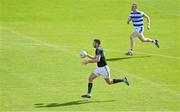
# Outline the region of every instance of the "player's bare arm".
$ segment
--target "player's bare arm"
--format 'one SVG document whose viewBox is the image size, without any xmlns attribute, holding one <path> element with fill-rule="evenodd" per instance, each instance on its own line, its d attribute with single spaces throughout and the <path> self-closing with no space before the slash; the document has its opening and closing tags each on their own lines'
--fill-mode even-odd
<svg viewBox="0 0 180 112">
<path fill-rule="evenodd" d="M 146 14 L 144 14 L 144 17 L 147 21 L 147 28 L 149 31 L 150 27 L 150 17 Z"/>
<path fill-rule="evenodd" d="M 95 63 L 100 62 L 100 56 L 98 55 L 96 56 L 94 57 L 96 58 L 92 58 L 94 59 L 84 61 L 83 64 L 85 64 L 85 65 L 89 63 Z"/>
<path fill-rule="evenodd" d="M 127 23 L 128 24 L 130 24 L 131 20 L 132 19 L 128 18 Z"/>
<path fill-rule="evenodd" d="M 87 54 L 87 57 L 90 59 L 95 59 L 97 57 Z"/>
</svg>

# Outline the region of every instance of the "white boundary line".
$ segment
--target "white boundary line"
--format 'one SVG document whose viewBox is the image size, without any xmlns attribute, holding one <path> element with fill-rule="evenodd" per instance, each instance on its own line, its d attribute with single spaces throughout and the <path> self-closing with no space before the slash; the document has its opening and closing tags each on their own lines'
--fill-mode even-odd
<svg viewBox="0 0 180 112">
<path fill-rule="evenodd" d="M 57 48 L 57 49 L 61 47 L 62 48 L 61 46 L 53 44 L 50 44 L 46 42 L 33 38 L 27 35 L 21 33 L 14 30 L 12 30 L 6 27 L 7 28 L 0 26 L 0 28 L 2 28 L 10 32 L 20 36 L 24 38 L 33 41 L 31 42 L 35 42 L 35 44 L 33 43 L 30 44 L 33 45 L 39 45 L 48 47 L 53 48 Z M 68 53 L 66 49 L 58 49 L 60 50 L 68 54 L 69 54 L 69 51 Z M 78 55 L 75 56 L 78 57 Z"/>
<path fill-rule="evenodd" d="M 145 84 L 150 85 L 153 87 L 158 88 L 156 89 L 160 89 L 165 92 L 168 92 L 172 95 L 174 95 L 180 98 L 180 93 L 176 91 L 172 90 L 162 86 L 162 85 L 151 81 L 147 79 L 143 78 L 138 75 L 130 73 L 129 72 L 124 70 L 120 70 L 116 68 L 117 69 L 113 69 L 116 71 L 118 71 L 116 72 L 123 74 L 121 73 L 126 74 L 127 74 L 135 79 L 139 80 Z"/>
</svg>

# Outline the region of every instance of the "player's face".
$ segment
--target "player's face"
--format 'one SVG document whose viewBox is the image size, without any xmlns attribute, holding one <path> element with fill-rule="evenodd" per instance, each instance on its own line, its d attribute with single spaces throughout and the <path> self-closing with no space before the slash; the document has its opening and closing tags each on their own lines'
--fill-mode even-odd
<svg viewBox="0 0 180 112">
<path fill-rule="evenodd" d="M 93 47 L 96 48 L 96 42 L 93 42 Z"/>
<path fill-rule="evenodd" d="M 133 4 L 131 9 L 132 11 L 136 11 L 137 9 L 137 5 Z"/>
<path fill-rule="evenodd" d="M 95 42 L 93 42 L 93 47 L 96 48 L 97 48 L 98 44 Z"/>
</svg>

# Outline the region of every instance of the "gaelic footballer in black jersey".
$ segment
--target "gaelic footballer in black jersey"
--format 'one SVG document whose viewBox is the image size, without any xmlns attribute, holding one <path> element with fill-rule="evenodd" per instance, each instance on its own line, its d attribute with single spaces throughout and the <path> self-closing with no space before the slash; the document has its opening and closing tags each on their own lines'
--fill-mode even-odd
<svg viewBox="0 0 180 112">
<path fill-rule="evenodd" d="M 101 46 L 100 47 L 101 41 L 98 39 L 94 39 L 93 44 L 94 49 L 95 47 L 95 56 L 92 56 L 88 54 L 87 57 L 90 59 L 83 62 L 83 64 L 86 64 L 84 65 L 91 63 L 97 63 L 97 67 L 96 68 L 90 75 L 88 81 L 88 89 L 87 94 L 82 95 L 83 98 L 91 98 L 91 92 L 93 85 L 93 80 L 97 78 L 99 76 L 103 76 L 103 77 L 107 84 L 109 84 L 109 85 L 118 83 L 123 82 L 127 84 L 128 86 L 129 84 L 129 83 L 126 77 L 118 79 L 112 79 L 110 75 L 110 70 L 108 65 L 107 65 L 105 56 L 104 51 Z"/>
</svg>

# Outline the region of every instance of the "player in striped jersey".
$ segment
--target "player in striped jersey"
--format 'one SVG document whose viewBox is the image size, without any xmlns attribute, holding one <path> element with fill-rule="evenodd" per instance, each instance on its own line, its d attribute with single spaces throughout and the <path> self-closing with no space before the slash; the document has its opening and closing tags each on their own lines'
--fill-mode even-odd
<svg viewBox="0 0 180 112">
<path fill-rule="evenodd" d="M 150 38 L 146 38 L 143 34 L 144 28 L 143 22 L 143 18 L 147 19 L 147 28 L 149 31 L 150 27 L 150 20 L 149 16 L 144 13 L 140 11 L 138 11 L 137 6 L 136 4 L 132 4 L 132 12 L 131 12 L 127 22 L 128 25 L 132 20 L 135 31 L 131 34 L 130 39 L 131 46 L 130 47 L 130 52 L 129 50 L 126 54 L 130 56 L 134 55 L 133 54 L 134 46 L 135 42 L 135 38 L 137 37 L 143 42 L 151 42 L 157 46 L 159 49 L 160 45 L 158 42 L 159 41 L 155 39 L 155 40 Z"/>
</svg>

